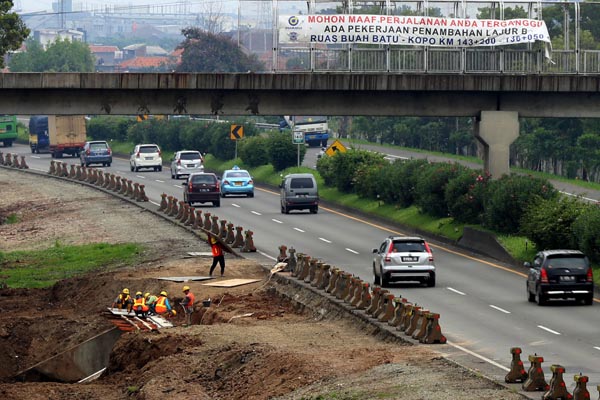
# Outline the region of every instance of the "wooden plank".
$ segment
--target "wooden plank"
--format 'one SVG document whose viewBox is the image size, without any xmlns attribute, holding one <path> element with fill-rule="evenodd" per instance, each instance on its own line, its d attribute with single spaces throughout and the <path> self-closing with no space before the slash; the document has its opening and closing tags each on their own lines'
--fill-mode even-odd
<svg viewBox="0 0 600 400">
<path fill-rule="evenodd" d="M 243 285 L 261 281 L 259 280 L 261 279 L 228 279 L 230 280 L 226 280 L 206 283 L 202 284 L 202 285 L 206 286 L 219 287 L 226 287 L 228 288 Z"/>
<path fill-rule="evenodd" d="M 214 279 L 213 277 L 207 276 L 180 276 L 176 277 L 159 277 L 155 279 L 177 282 L 199 281 Z"/>
</svg>

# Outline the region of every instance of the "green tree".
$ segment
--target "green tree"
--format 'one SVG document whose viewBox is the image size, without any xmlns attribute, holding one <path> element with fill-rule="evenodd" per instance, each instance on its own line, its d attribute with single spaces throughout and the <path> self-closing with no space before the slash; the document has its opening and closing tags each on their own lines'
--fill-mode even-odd
<svg viewBox="0 0 600 400">
<path fill-rule="evenodd" d="M 178 72 L 234 72 L 261 71 L 265 69 L 264 65 L 259 61 L 256 55 L 247 55 L 231 40 L 227 36 L 210 33 L 195 27 L 182 30 L 185 40 L 177 47 L 184 49 L 181 62 L 177 69 Z"/>
<path fill-rule="evenodd" d="M 269 135 L 268 151 L 270 164 L 271 163 L 276 171 L 280 171 L 289 167 L 296 166 L 298 162 L 298 150 L 300 150 L 300 164 L 302 164 L 306 151 L 306 146 L 294 144 L 290 134 L 275 132 Z"/>
<path fill-rule="evenodd" d="M 33 39 L 27 40 L 27 51 L 22 53 L 16 54 L 11 60 L 9 64 L 11 71 L 16 72 L 94 72 L 94 58 L 87 44 L 82 42 L 76 41 L 71 42 L 67 39 L 61 40 L 59 37 L 56 41 L 49 44 L 46 50 L 37 42 Z"/>
<path fill-rule="evenodd" d="M 0 0 L 0 68 L 4 67 L 4 62 L 3 55 L 9 52 L 18 50 L 23 42 L 29 36 L 30 32 L 16 12 L 10 12 L 14 4 L 12 0 Z"/>
</svg>

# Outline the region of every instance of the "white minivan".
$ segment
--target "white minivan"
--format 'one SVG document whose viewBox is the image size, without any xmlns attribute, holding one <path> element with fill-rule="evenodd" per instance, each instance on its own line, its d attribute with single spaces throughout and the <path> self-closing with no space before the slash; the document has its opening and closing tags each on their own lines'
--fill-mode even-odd
<svg viewBox="0 0 600 400">
<path fill-rule="evenodd" d="M 313 175 L 309 173 L 297 173 L 287 175 L 283 178 L 280 187 L 280 193 L 281 213 L 288 214 L 290 210 L 303 210 L 308 209 L 311 213 L 316 214 L 318 210 L 319 199 L 317 183 Z"/>
<path fill-rule="evenodd" d="M 162 162 L 161 151 L 158 145 L 154 144 L 138 144 L 130 154 L 130 170 L 136 172 L 143 168 L 150 168 L 155 170 L 153 171 L 162 171 Z"/>
</svg>

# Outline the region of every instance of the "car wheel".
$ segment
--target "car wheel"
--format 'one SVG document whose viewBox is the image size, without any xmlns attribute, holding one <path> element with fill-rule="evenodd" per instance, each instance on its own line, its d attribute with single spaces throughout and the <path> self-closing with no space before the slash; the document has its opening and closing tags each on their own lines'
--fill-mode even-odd
<svg viewBox="0 0 600 400">
<path fill-rule="evenodd" d="M 310 212 L 313 214 L 317 214 L 318 212 L 318 207 L 314 207 L 310 209 Z"/>
<path fill-rule="evenodd" d="M 220 201 L 214 201 L 213 203 L 214 207 L 220 207 Z"/>
<path fill-rule="evenodd" d="M 435 274 L 430 274 L 430 276 L 428 280 L 426 282 L 427 287 L 435 287 L 436 282 L 436 278 Z"/>
<path fill-rule="evenodd" d="M 90 166 L 90 163 L 85 163 L 85 166 L 88 167 Z"/>
<path fill-rule="evenodd" d="M 374 285 L 380 285 L 380 277 L 376 274 L 375 270 L 375 266 L 373 266 L 373 281 Z"/>
<path fill-rule="evenodd" d="M 386 276 L 380 268 L 380 272 L 381 288 L 382 286 L 384 288 L 389 287 L 389 278 L 386 278 Z"/>
<path fill-rule="evenodd" d="M 528 284 L 526 284 L 526 289 L 528 302 L 535 302 L 536 300 L 535 294 L 534 294 L 530 292 Z"/>
<path fill-rule="evenodd" d="M 134 166 L 132 165 L 130 165 L 130 168 L 131 172 L 134 172 Z"/>
<path fill-rule="evenodd" d="M 547 301 L 546 296 L 542 293 L 540 288 L 538 287 L 537 289 L 535 298 L 538 305 L 541 306 L 546 305 Z"/>
<path fill-rule="evenodd" d="M 80 163 L 81 168 L 82 167 L 86 164 L 82 161 Z"/>
<path fill-rule="evenodd" d="M 111 167 L 111 163 L 110 162 L 106 164 L 108 166 L 106 167 Z"/>
<path fill-rule="evenodd" d="M 162 172 L 162 166 L 159 166 L 158 169 L 159 172 Z"/>
<path fill-rule="evenodd" d="M 584 304 L 587 305 L 592 305 L 593 303 L 593 298 L 594 300 L 593 294 L 591 294 L 589 295 L 583 299 Z"/>
<path fill-rule="evenodd" d="M 222 192 L 221 191 L 220 195 L 223 199 L 224 198 L 226 197 L 226 193 Z"/>
<path fill-rule="evenodd" d="M 286 206 L 284 206 L 284 212 L 285 214 L 289 214 L 290 213 L 290 209 Z"/>
<path fill-rule="evenodd" d="M 282 204 L 280 207 L 280 211 L 283 215 L 285 212 L 284 207 Z"/>
</svg>

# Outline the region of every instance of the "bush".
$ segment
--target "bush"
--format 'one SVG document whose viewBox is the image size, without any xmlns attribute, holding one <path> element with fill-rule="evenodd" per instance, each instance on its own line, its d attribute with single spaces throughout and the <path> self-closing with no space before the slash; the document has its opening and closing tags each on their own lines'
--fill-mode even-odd
<svg viewBox="0 0 600 400">
<path fill-rule="evenodd" d="M 485 173 L 481 170 L 464 170 L 457 176 L 449 181 L 445 190 L 444 197 L 451 217 L 460 222 L 467 223 L 478 224 L 483 221 L 483 203 L 486 192 L 487 185 L 490 180 L 490 175 Z"/>
<path fill-rule="evenodd" d="M 103 117 L 94 117 L 87 121 L 86 124 L 87 136 L 95 140 L 105 140 L 109 141 L 112 140 L 125 141 L 127 137 L 128 128 L 136 123 L 134 119 L 126 117 L 116 117 L 111 116 L 107 117 L 101 116 Z"/>
<path fill-rule="evenodd" d="M 317 162 L 316 168 L 323 180 L 325 185 L 333 187 L 335 186 L 335 169 L 336 157 L 339 151 L 332 156 L 323 155 Z"/>
<path fill-rule="evenodd" d="M 354 188 L 355 192 L 359 197 L 377 199 L 378 197 L 378 187 L 382 185 L 379 183 L 381 180 L 381 171 L 388 163 L 383 159 L 381 164 L 376 164 L 362 163 L 357 169 L 355 173 L 355 183 Z"/>
<path fill-rule="evenodd" d="M 268 164 L 269 162 L 269 156 L 267 148 L 270 141 L 267 138 L 258 136 L 248 138 L 242 142 L 238 149 L 239 153 L 239 156 L 248 167 L 256 167 Z"/>
<path fill-rule="evenodd" d="M 433 216 L 442 217 L 447 217 L 449 212 L 445 197 L 445 192 L 448 182 L 453 179 L 466 169 L 458 164 L 444 163 L 433 163 L 423 168 L 415 187 L 415 202 L 421 211 Z"/>
<path fill-rule="evenodd" d="M 287 168 L 297 166 L 298 164 L 298 151 L 300 151 L 300 164 L 302 164 L 306 151 L 306 147 L 303 145 L 297 145 L 292 142 L 291 135 L 276 132 L 270 134 L 268 147 L 269 161 L 273 166 L 275 171 L 281 171 Z"/>
<path fill-rule="evenodd" d="M 229 160 L 235 158 L 236 144 L 235 140 L 230 139 L 230 125 L 221 123 L 210 123 L 206 132 L 207 137 L 210 142 L 209 152 L 218 159 L 223 160 Z"/>
<path fill-rule="evenodd" d="M 491 181 L 488 187 L 487 195 L 484 201 L 484 222 L 488 227 L 501 233 L 514 234 L 520 232 L 520 223 L 523 215 L 530 204 L 534 200 L 536 195 L 543 199 L 548 199 L 555 198 L 558 194 L 555 188 L 545 179 L 537 178 L 530 176 L 525 176 L 512 174 L 502 176 L 500 179 Z"/>
<path fill-rule="evenodd" d="M 600 206 L 597 204 L 585 204 L 581 213 L 575 220 L 572 226 L 572 233 L 578 249 L 585 253 L 592 261 L 596 263 L 600 262 L 600 231 L 598 228 L 600 225 Z"/>
<path fill-rule="evenodd" d="M 370 152 L 365 150 L 350 149 L 344 153 L 339 152 L 334 156 L 335 162 L 333 168 L 335 187 L 340 191 L 349 193 L 354 190 L 355 179 L 357 170 L 362 167 L 363 164 L 372 165 L 381 165 L 384 161 L 384 157 L 382 154 Z"/>
<path fill-rule="evenodd" d="M 415 204 L 415 196 L 416 184 L 421 178 L 421 173 L 429 164 L 428 160 L 422 159 L 417 160 L 403 161 L 397 161 L 400 167 L 397 173 L 391 178 L 395 179 L 391 181 L 390 190 L 396 190 L 397 203 L 399 207 L 405 208 Z"/>
<path fill-rule="evenodd" d="M 584 210 L 584 203 L 580 200 L 576 198 L 557 197 L 548 199 L 538 198 L 538 201 L 533 201 L 525 211 L 521 220 L 521 233 L 526 236 L 535 243 L 538 249 L 578 248 L 578 244 L 572 230 L 575 220 L 581 215 Z"/>
</svg>

